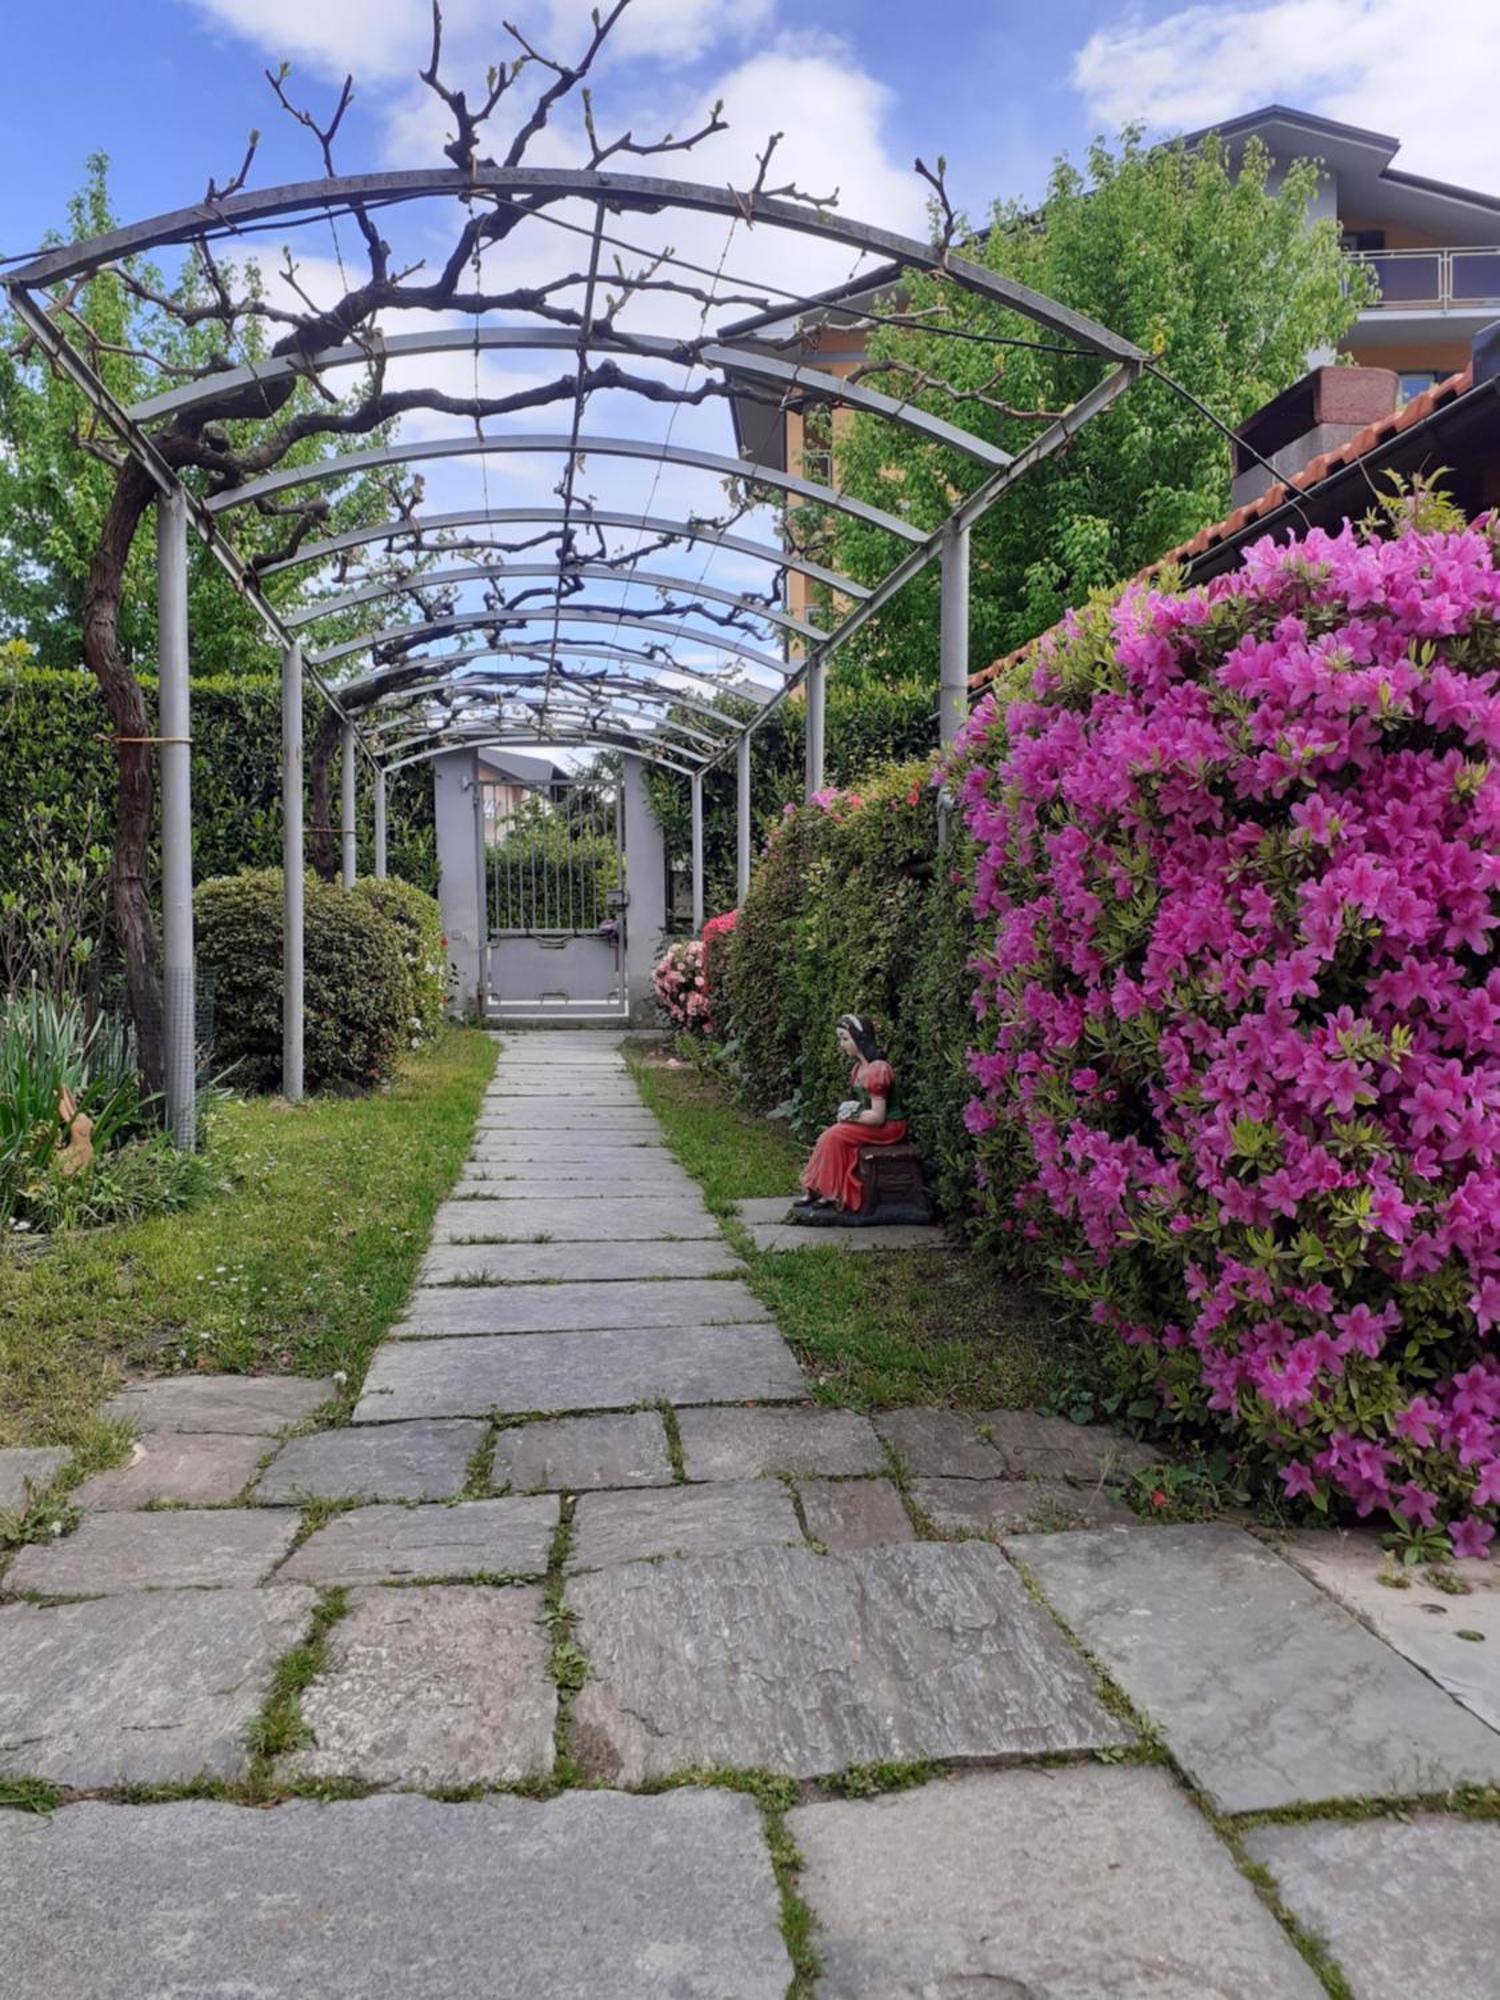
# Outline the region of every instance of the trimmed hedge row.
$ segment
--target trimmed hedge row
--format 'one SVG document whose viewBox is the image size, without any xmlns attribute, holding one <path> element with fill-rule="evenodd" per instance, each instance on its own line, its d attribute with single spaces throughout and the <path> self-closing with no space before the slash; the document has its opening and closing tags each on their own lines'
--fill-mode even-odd
<svg viewBox="0 0 1500 2000">
<path fill-rule="evenodd" d="M 81 854 L 113 820 L 116 775 L 109 719 L 93 676 L 85 670 L 53 671 L 27 665 L 22 649 L 0 647 L 0 883 L 13 882 L 23 874 L 25 827 L 40 807 L 51 809 L 51 842 L 60 861 Z M 221 676 L 192 683 L 194 860 L 199 880 L 281 862 L 280 690 L 274 677 Z M 419 764 L 392 776 L 388 795 L 388 861 L 392 872 L 422 888 L 435 889 L 437 875 L 430 772 Z M 362 799 L 361 868 L 372 866 L 370 813 Z M 323 705 L 309 697 L 305 734 L 310 742 Z M 155 683 L 147 679 L 148 708 L 155 714 Z"/>
</svg>

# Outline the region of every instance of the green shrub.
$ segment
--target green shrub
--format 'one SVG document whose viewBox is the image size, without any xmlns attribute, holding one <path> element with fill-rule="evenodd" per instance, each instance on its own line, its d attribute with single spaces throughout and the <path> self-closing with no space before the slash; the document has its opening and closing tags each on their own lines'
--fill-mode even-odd
<svg viewBox="0 0 1500 2000">
<path fill-rule="evenodd" d="M 305 1081 L 310 1090 L 335 1085 L 371 1086 L 391 1076 L 399 1051 L 410 1040 L 408 970 L 398 927 L 369 898 L 306 877 L 305 936 Z M 195 896 L 198 957 L 214 974 L 214 1067 L 240 1088 L 269 1089 L 280 1084 L 282 1067 L 283 933 L 281 871 L 259 870 L 203 882 Z"/>
<path fill-rule="evenodd" d="M 441 1025 L 448 991 L 447 947 L 440 906 L 435 898 L 399 879 L 366 877 L 358 880 L 354 890 L 394 925 L 398 935 L 406 976 L 406 1038 L 413 1048 L 433 1038 Z"/>
</svg>

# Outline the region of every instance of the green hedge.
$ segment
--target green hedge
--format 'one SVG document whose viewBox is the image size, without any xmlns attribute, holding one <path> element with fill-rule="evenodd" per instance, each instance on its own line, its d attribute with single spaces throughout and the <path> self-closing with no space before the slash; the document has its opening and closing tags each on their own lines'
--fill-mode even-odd
<svg viewBox="0 0 1500 2000">
<path fill-rule="evenodd" d="M 390 1077 L 401 1049 L 410 1045 L 410 980 L 402 945 L 403 931 L 366 896 L 351 894 L 310 874 L 306 879 L 305 932 L 305 1082 L 310 1091 L 332 1086 L 368 1087 Z M 275 1089 L 282 1077 L 283 924 L 281 870 L 265 869 L 204 881 L 196 891 L 194 903 L 199 964 L 214 982 L 211 1069 L 237 1088 Z"/>
<path fill-rule="evenodd" d="M 109 718 L 93 676 L 85 670 L 53 671 L 30 666 L 0 646 L 0 885 L 24 877 L 26 824 L 42 807 L 51 813 L 51 841 L 60 860 L 79 854 L 113 824 L 116 775 Z M 275 677 L 221 677 L 192 682 L 194 868 L 200 881 L 249 867 L 277 866 L 281 861 L 280 690 Z M 430 771 L 420 764 L 393 775 L 388 791 L 388 861 L 391 872 L 430 891 L 437 879 Z M 367 796 L 361 796 L 361 868 L 370 868 L 371 816 Z M 323 704 L 310 696 L 304 725 L 309 744 Z M 155 715 L 155 683 L 146 680 L 148 708 Z"/>
<path fill-rule="evenodd" d="M 937 742 L 936 691 L 930 683 L 869 683 L 840 681 L 836 669 L 827 681 L 825 716 L 825 776 L 829 786 L 849 786 L 875 770 L 929 754 Z M 757 836 L 764 837 L 787 800 L 800 798 L 803 788 L 806 704 L 796 697 L 783 703 L 753 734 L 751 766 L 752 810 Z M 735 905 L 736 777 L 733 755 L 704 782 L 705 874 L 706 907 L 711 914 Z M 688 782 L 669 772 L 653 770 L 647 776 L 648 797 L 662 830 L 669 864 L 681 873 L 690 866 L 691 814 Z M 754 711 L 729 696 L 720 705 L 737 719 Z"/>
<path fill-rule="evenodd" d="M 414 1044 L 432 1039 L 441 1025 L 448 993 L 448 957 L 441 910 L 436 899 L 401 879 L 362 877 L 355 882 L 355 890 L 395 927 L 402 955 L 406 986 L 406 1039 Z"/>
<path fill-rule="evenodd" d="M 875 1017 L 895 1068 L 916 1144 L 949 1212 L 966 1209 L 972 1197 L 973 1153 L 961 1116 L 969 1091 L 965 1065 L 973 981 L 964 972 L 976 936 L 967 909 L 965 850 L 956 827 L 942 848 L 931 759 L 895 766 L 826 807 L 800 806 L 778 824 L 756 870 L 731 941 L 718 1014 L 724 1059 L 734 1070 L 748 1099 L 762 1108 L 785 1107 L 802 1137 L 810 1139 L 830 1119 L 847 1090 L 847 1067 L 835 1045 L 838 1015 L 853 1010 Z"/>
</svg>

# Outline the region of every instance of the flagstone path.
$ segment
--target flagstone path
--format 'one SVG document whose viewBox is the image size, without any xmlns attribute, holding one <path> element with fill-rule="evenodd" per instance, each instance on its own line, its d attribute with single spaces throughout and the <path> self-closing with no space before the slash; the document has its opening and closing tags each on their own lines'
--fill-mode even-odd
<svg viewBox="0 0 1500 2000">
<path fill-rule="evenodd" d="M 753 2000 L 812 1990 L 788 1950 L 809 1921 L 819 1996 L 1007 2000 L 1299 2000 L 1327 1991 L 1311 1961 L 1338 1966 L 1356 2000 L 1467 2000 L 1496 1989 L 1500 1821 L 1438 1808 L 1462 1788 L 1500 1787 L 1500 1593 L 1479 1564 L 1470 1595 L 1382 1588 L 1367 1539 L 1304 1535 L 1275 1551 L 1238 1527 L 1140 1524 L 1117 1491 L 1141 1453 L 1109 1434 L 1015 1411 L 859 1413 L 816 1406 L 798 1361 L 745 1281 L 745 1269 L 640 1102 L 613 1036 L 561 1031 L 508 1037 L 462 1179 L 439 1213 L 418 1285 L 341 1426 L 331 1383 L 186 1377 L 131 1388 L 115 1402 L 140 1436 L 133 1461 L 78 1488 L 79 1525 L 20 1548 L 0 1573 L 0 1781 L 56 1787 L 50 1815 L 0 1810 L 0 1962 L 16 1990 L 57 2000 L 499 1994 L 522 2000 Z M 62 1467 L 59 1453 L 0 1453 L 0 1510 L 25 1513 Z M 256 1733 L 279 1679 L 300 1688 L 302 1742 Z M 1332 1810 L 1360 1798 L 1407 1803 L 1399 1820 Z"/>
</svg>

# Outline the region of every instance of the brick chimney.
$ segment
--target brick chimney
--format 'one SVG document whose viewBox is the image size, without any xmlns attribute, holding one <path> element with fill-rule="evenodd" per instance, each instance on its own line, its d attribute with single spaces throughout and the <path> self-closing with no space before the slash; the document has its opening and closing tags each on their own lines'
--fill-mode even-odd
<svg viewBox="0 0 1500 2000">
<path fill-rule="evenodd" d="M 1237 508 L 1257 498 L 1269 488 L 1274 478 L 1258 460 L 1269 459 L 1278 478 L 1291 478 L 1315 458 L 1345 443 L 1368 425 L 1392 414 L 1397 407 L 1398 379 L 1394 370 L 1359 366 L 1319 366 L 1284 391 L 1240 426 L 1240 439 L 1232 447 L 1231 506 Z"/>
</svg>

